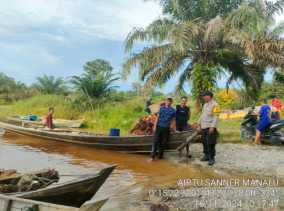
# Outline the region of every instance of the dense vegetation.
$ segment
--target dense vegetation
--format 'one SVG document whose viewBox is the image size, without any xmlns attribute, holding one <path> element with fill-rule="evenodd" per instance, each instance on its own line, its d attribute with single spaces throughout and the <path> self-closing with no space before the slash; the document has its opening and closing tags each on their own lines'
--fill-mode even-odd
<svg viewBox="0 0 284 211">
<path fill-rule="evenodd" d="M 281 35 L 284 31 L 283 23 L 276 25 L 274 18 L 275 14 L 282 11 L 284 4 L 282 0 L 273 3 L 262 0 L 236 1 L 216 1 L 202 0 L 198 1 L 194 0 L 187 1 L 183 0 L 161 0 L 166 17 L 155 21 L 145 28 L 136 28 L 127 36 L 125 48 L 130 54 L 124 65 L 124 73 L 127 77 L 133 66 L 138 66 L 140 73 L 141 80 L 145 82 L 145 87 L 149 88 L 162 85 L 168 81 L 176 74 L 180 74 L 180 79 L 177 85 L 177 90 L 183 89 L 185 83 L 190 83 L 192 95 L 198 100 L 202 92 L 206 90 L 214 90 L 216 87 L 216 82 L 218 78 L 224 76 L 224 72 L 228 74 L 227 83 L 228 87 L 233 81 L 241 81 L 245 89 L 248 96 L 254 100 L 257 100 L 267 67 L 271 67 L 275 70 L 284 72 L 284 41 Z M 141 51 L 135 52 L 135 42 L 141 42 L 151 43 Z"/>
<path fill-rule="evenodd" d="M 196 121 L 198 115 L 193 99 L 200 103 L 200 93 L 206 90 L 212 90 L 216 92 L 216 98 L 223 109 L 238 109 L 253 105 L 261 98 L 268 98 L 274 95 L 283 96 L 284 92 L 284 40 L 281 36 L 284 32 L 284 21 L 276 25 L 274 18 L 275 14 L 283 13 L 284 1 L 248 0 L 158 0 L 163 8 L 164 16 L 142 29 L 135 28 L 126 38 L 125 49 L 129 57 L 126 60 L 123 66 L 123 77 L 127 77 L 134 67 L 138 67 L 140 81 L 134 82 L 132 91 L 121 91 L 117 89 L 116 83 L 121 77 L 114 72 L 110 62 L 101 59 L 97 59 L 88 62 L 83 66 L 81 75 L 77 75 L 66 79 L 45 75 L 38 77 L 36 83 L 29 86 L 3 74 L 0 74 L 0 86 L 1 116 L 34 114 L 45 115 L 49 106 L 55 107 L 55 118 L 86 119 L 85 127 L 92 129 L 97 132 L 105 132 L 112 127 L 119 127 L 123 133 L 127 133 L 135 121 L 144 114 L 144 102 L 150 97 L 154 97 L 154 102 L 162 99 L 166 95 L 156 92 L 155 88 L 161 86 L 171 79 L 176 76 L 180 77 L 175 90 L 171 95 L 176 97 L 187 94 L 193 97 L 190 101 L 193 113 L 192 122 Z M 227 80 L 227 89 L 217 87 L 217 80 L 225 75 Z M 273 82 L 264 82 L 264 75 L 269 68 L 273 71 Z M 135 44 L 140 41 L 144 42 L 145 48 L 136 52 Z M 231 82 L 236 82 L 241 85 L 238 89 L 229 89 Z M 184 90 L 186 84 L 190 84 L 190 90 Z M 240 125 L 238 121 L 232 123 L 233 127 Z"/>
</svg>

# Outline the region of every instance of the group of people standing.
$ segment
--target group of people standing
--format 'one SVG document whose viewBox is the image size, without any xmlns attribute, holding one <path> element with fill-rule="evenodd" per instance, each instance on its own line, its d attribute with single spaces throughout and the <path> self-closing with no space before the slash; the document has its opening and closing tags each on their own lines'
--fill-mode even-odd
<svg viewBox="0 0 284 211">
<path fill-rule="evenodd" d="M 172 107 L 173 102 L 173 98 L 167 98 L 164 104 L 160 107 L 154 126 L 155 135 L 154 136 L 152 152 L 151 156 L 152 160 L 155 160 L 157 156 L 160 160 L 163 158 L 164 149 L 167 142 L 169 138 L 171 129 L 171 125 L 174 125 L 174 131 L 181 132 L 189 129 L 188 121 L 189 121 L 191 112 L 187 102 L 188 101 L 187 97 L 182 97 L 180 104 L 176 106 L 176 108 Z M 201 115 L 198 122 L 198 126 L 201 130 L 203 146 L 204 157 L 200 161 L 207 161 L 209 165 L 214 165 L 215 161 L 215 147 L 217 139 L 218 134 L 217 129 L 219 108 L 217 103 L 213 98 L 213 93 L 209 91 L 205 91 L 202 95 L 204 102 Z"/>
</svg>

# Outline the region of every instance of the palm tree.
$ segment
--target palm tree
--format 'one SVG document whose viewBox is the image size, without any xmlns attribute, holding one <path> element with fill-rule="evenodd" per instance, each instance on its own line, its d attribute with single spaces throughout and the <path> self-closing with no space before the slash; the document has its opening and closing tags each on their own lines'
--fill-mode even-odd
<svg viewBox="0 0 284 211">
<path fill-rule="evenodd" d="M 84 73 L 80 76 L 74 76 L 71 78 L 71 82 L 76 90 L 83 96 L 84 96 L 91 99 L 99 98 L 108 96 L 113 89 L 117 87 L 112 84 L 120 78 L 116 76 L 117 75 L 112 73 L 112 68 L 109 63 L 103 60 L 95 60 L 91 62 L 87 62 L 85 66 L 84 67 Z"/>
<path fill-rule="evenodd" d="M 141 80 L 145 82 L 145 87 L 151 87 L 164 84 L 166 82 L 176 74 L 180 74 L 179 82 L 177 85 L 177 90 L 182 89 L 185 82 L 191 82 L 192 90 L 193 95 L 198 99 L 202 91 L 214 88 L 219 76 L 225 72 L 229 73 L 228 86 L 232 81 L 241 80 L 251 95 L 256 96 L 256 91 L 259 90 L 267 66 L 282 67 L 280 59 L 283 57 L 282 39 L 278 37 L 282 31 L 280 26 L 276 27 L 273 31 L 274 36 L 269 36 L 273 33 L 268 32 L 266 27 L 266 34 L 265 39 L 259 36 L 255 36 L 251 33 L 247 32 L 234 24 L 234 17 L 241 13 L 244 7 L 253 10 L 257 10 L 257 4 L 246 4 L 238 9 L 227 17 L 222 17 L 218 16 L 208 21 L 201 17 L 193 20 L 178 20 L 175 18 L 166 18 L 157 20 L 144 29 L 135 29 L 128 35 L 125 46 L 126 52 L 130 53 L 137 41 L 143 41 L 152 44 L 137 53 L 131 53 L 130 56 L 124 64 L 124 75 L 127 76 L 134 66 L 138 66 Z M 262 11 L 270 14 L 269 19 L 272 20 L 272 14 L 282 8 L 278 1 L 280 7 L 264 6 Z M 269 45 L 266 49 L 265 55 L 269 54 L 269 57 L 262 56 L 263 52 L 260 53 L 252 52 L 249 45 L 251 42 L 254 49 L 263 49 L 264 46 Z M 243 24 L 250 24 L 250 18 L 244 18 Z M 255 2 L 264 2 L 260 0 L 255 0 Z M 272 21 L 267 24 L 271 27 Z M 255 18 L 260 19 L 259 14 Z M 261 20 L 265 20 L 269 17 L 265 17 Z"/>
<path fill-rule="evenodd" d="M 280 68 L 284 70 L 284 39 L 280 37 L 284 31 L 284 21 L 276 25 L 273 16 L 277 13 L 283 12 L 284 4 L 284 0 L 277 1 L 276 3 L 269 2 L 261 0 L 256 0 L 250 3 L 244 4 L 237 10 L 230 14 L 226 21 L 227 27 L 229 28 L 229 32 L 227 38 L 230 42 L 236 45 L 241 47 L 245 52 L 245 53 L 251 61 L 253 63 L 264 67 L 271 66 L 275 68 Z"/>
<path fill-rule="evenodd" d="M 209 0 L 161 0 L 159 1 L 163 8 L 163 12 L 167 15 L 170 15 L 179 20 L 185 21 L 192 20 L 202 17 L 203 19 L 208 21 L 209 20 L 219 15 L 221 16 L 225 16 L 233 10 L 238 8 L 240 4 L 241 4 L 247 0 L 213 0 L 215 1 Z"/>
<path fill-rule="evenodd" d="M 61 78 L 55 78 L 54 76 L 50 76 L 44 75 L 41 77 L 37 77 L 37 83 L 33 85 L 37 90 L 43 94 L 66 94 L 67 90 L 66 86 L 65 85 L 65 81 Z"/>
</svg>

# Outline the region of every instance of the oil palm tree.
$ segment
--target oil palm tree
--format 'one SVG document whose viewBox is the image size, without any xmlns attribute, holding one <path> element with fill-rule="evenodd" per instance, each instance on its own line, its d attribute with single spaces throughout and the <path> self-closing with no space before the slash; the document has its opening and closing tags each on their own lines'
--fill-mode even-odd
<svg viewBox="0 0 284 211">
<path fill-rule="evenodd" d="M 241 47 L 245 52 L 246 56 L 250 59 L 250 61 L 261 66 L 271 66 L 275 68 L 280 68 L 284 70 L 284 39 L 280 37 L 284 32 L 284 22 L 280 22 L 277 26 L 273 17 L 276 13 L 283 12 L 284 4 L 284 0 L 277 1 L 276 3 L 268 2 L 261 0 L 255 0 L 254 2 L 243 4 L 239 9 L 235 11 L 230 14 L 226 21 L 227 26 L 228 30 L 227 40 L 236 45 Z"/>
<path fill-rule="evenodd" d="M 113 89 L 118 87 L 112 84 L 119 79 L 116 74 L 112 73 L 112 69 L 113 69 L 110 64 L 106 61 L 99 59 L 93 61 L 87 62 L 85 66 L 84 67 L 84 73 L 80 76 L 73 76 L 70 81 L 73 85 L 77 92 L 81 94 L 81 95 L 92 99 L 104 97 L 108 95 Z"/>
<path fill-rule="evenodd" d="M 66 86 L 65 85 L 65 81 L 61 78 L 57 78 L 53 76 L 44 75 L 41 77 L 37 77 L 37 81 L 34 85 L 35 88 L 40 92 L 44 94 L 66 94 L 67 90 Z"/>
<path fill-rule="evenodd" d="M 112 84 L 120 78 L 114 77 L 114 74 L 110 74 L 110 73 L 103 75 L 97 75 L 85 73 L 80 76 L 73 76 L 71 80 L 71 82 L 76 90 L 83 96 L 94 99 L 97 98 L 106 97 L 113 89 L 117 87 Z"/>
<path fill-rule="evenodd" d="M 262 28 L 263 36 L 254 36 L 253 30 L 247 31 L 234 24 L 234 17 L 243 12 L 244 8 L 252 10 L 258 10 L 258 4 L 246 4 L 238 9 L 230 15 L 225 17 L 216 17 L 208 21 L 202 18 L 197 18 L 193 20 L 178 20 L 175 18 L 166 18 L 157 20 L 144 29 L 134 29 L 127 37 L 125 46 L 126 52 L 131 53 L 124 65 L 124 75 L 127 76 L 135 65 L 139 68 L 140 79 L 145 82 L 145 87 L 151 87 L 163 84 L 179 72 L 180 76 L 176 89 L 181 89 L 185 82 L 190 82 L 192 86 L 192 93 L 197 99 L 202 91 L 214 88 L 219 76 L 226 72 L 230 75 L 228 80 L 228 84 L 236 80 L 241 80 L 249 92 L 253 93 L 252 96 L 256 96 L 256 90 L 259 90 L 267 66 L 281 67 L 281 57 L 283 59 L 282 40 L 278 35 L 283 31 L 280 26 L 274 28 L 273 32 L 268 31 L 268 28 Z M 282 8 L 281 1 L 277 2 L 277 7 L 273 4 L 268 7 L 264 1 L 256 0 L 255 3 L 260 2 L 264 4 L 262 12 L 269 14 L 269 21 L 268 26 L 271 26 L 273 14 Z M 137 53 L 132 53 L 134 45 L 137 41 L 149 42 L 150 46 Z M 252 49 L 263 49 L 263 47 L 269 45 L 266 49 L 265 55 L 269 54 L 269 58 L 264 56 L 260 53 L 253 52 L 249 47 L 252 42 Z M 261 17 L 261 13 L 257 13 L 254 18 L 259 19 L 259 22 L 268 19 L 268 15 L 265 17 Z M 244 18 L 243 24 L 251 24 L 251 18 Z M 271 35 L 278 31 L 273 37 Z"/>
</svg>

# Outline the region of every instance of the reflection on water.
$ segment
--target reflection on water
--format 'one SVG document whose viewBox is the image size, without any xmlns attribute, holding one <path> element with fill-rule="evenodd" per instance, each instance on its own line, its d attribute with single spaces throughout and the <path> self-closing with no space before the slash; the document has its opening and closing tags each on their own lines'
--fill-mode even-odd
<svg viewBox="0 0 284 211">
<path fill-rule="evenodd" d="M 140 155 L 130 155 L 111 151 L 97 150 L 93 148 L 84 146 L 57 142 L 10 134 L 7 134 L 0 139 L 0 168 L 9 169 L 16 169 L 19 171 L 24 172 L 46 168 L 55 168 L 62 175 L 61 181 L 67 180 L 77 175 L 88 174 L 95 172 L 105 166 L 117 163 L 118 167 L 96 195 L 96 199 L 110 198 L 110 201 L 104 206 L 104 210 L 108 210 L 119 207 L 122 209 L 127 207 L 136 206 L 137 200 L 134 196 L 140 197 L 145 194 L 146 189 L 155 185 L 165 185 L 175 183 L 178 178 L 188 178 L 205 177 L 210 176 L 207 172 L 188 166 L 175 165 L 165 161 L 160 161 L 152 163 L 148 163 L 148 156 Z"/>
</svg>

